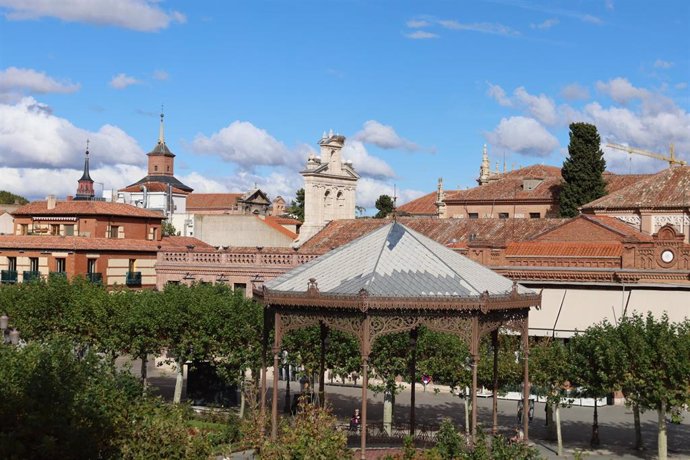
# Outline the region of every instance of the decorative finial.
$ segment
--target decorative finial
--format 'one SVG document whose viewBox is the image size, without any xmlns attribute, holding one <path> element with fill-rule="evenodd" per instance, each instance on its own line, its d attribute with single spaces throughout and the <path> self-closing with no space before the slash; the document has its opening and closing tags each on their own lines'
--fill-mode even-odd
<svg viewBox="0 0 690 460">
<path fill-rule="evenodd" d="M 87 156 L 89 153 L 89 145 L 90 141 L 87 137 L 86 144 L 86 152 L 85 152 Z"/>
<path fill-rule="evenodd" d="M 393 206 L 392 215 L 394 221 L 397 222 L 397 184 L 394 184 L 393 202 Z"/>
<path fill-rule="evenodd" d="M 159 144 L 163 144 L 165 143 L 164 138 L 164 114 L 163 110 L 164 108 L 162 103 L 161 107 L 160 122 L 159 138 L 158 142 Z"/>
</svg>

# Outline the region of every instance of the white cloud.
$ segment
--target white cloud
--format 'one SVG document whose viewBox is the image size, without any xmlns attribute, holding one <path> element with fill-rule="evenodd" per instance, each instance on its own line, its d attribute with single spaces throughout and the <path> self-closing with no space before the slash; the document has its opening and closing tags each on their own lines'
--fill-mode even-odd
<svg viewBox="0 0 690 460">
<path fill-rule="evenodd" d="M 592 15 L 586 14 L 581 17 L 582 21 L 593 24 L 598 25 L 604 24 L 601 18 Z"/>
<path fill-rule="evenodd" d="M 45 17 L 52 17 L 71 22 L 83 22 L 98 25 L 116 26 L 141 31 L 150 32 L 167 28 L 172 22 L 183 23 L 187 20 L 182 13 L 175 11 L 165 11 L 160 8 L 160 2 L 155 0 L 69 0 L 65 1 L 45 0 L 0 0 L 0 6 L 8 10 L 5 14 L 6 18 L 12 20 L 30 20 Z"/>
<path fill-rule="evenodd" d="M 132 85 L 140 83 L 140 81 L 133 77 L 128 75 L 121 73 L 112 78 L 110 82 L 110 86 L 116 89 L 120 90 Z"/>
<path fill-rule="evenodd" d="M 564 87 L 561 91 L 561 96 L 565 99 L 573 101 L 574 100 L 584 100 L 589 99 L 590 95 L 588 89 L 585 87 L 576 83 L 572 83 Z"/>
<path fill-rule="evenodd" d="M 657 59 L 654 64 L 654 67 L 657 68 L 668 69 L 673 67 L 674 63 L 672 62 L 659 59 Z"/>
<path fill-rule="evenodd" d="M 81 168 L 77 169 L 67 168 L 23 168 L 1 167 L 0 175 L 3 179 L 3 188 L 31 199 L 43 199 L 48 195 L 55 195 L 60 198 L 76 194 L 78 180 L 83 172 Z M 102 190 L 118 189 L 134 182 L 147 174 L 142 167 L 127 165 L 112 165 L 98 168 L 91 168 L 91 177 L 95 180 L 94 188 L 97 196 L 101 196 Z"/>
<path fill-rule="evenodd" d="M 537 24 L 530 24 L 531 29 L 539 29 L 544 30 L 549 29 L 559 24 L 559 20 L 555 18 L 549 18 L 551 19 L 547 19 L 541 23 Z"/>
<path fill-rule="evenodd" d="M 346 141 L 342 151 L 342 158 L 346 160 L 351 160 L 356 171 L 361 175 L 380 178 L 390 178 L 395 177 L 395 173 L 391 167 L 383 160 L 377 157 L 371 156 L 367 151 L 363 143 L 357 140 Z"/>
<path fill-rule="evenodd" d="M 422 39 L 428 39 L 439 38 L 438 34 L 433 33 L 421 30 L 417 30 L 417 31 L 404 35 L 408 38 L 417 40 Z"/>
<path fill-rule="evenodd" d="M 297 164 L 301 167 L 302 156 L 298 151 L 289 149 L 281 142 L 277 140 L 266 131 L 256 127 L 251 122 L 235 121 L 228 126 L 209 136 L 198 134 L 191 144 L 191 149 L 198 153 L 215 154 L 226 161 L 233 162 L 249 169 L 259 165 L 292 165 Z"/>
<path fill-rule="evenodd" d="M 103 125 L 96 133 L 75 126 L 69 121 L 54 115 L 49 107 L 40 103 L 31 97 L 25 97 L 15 104 L 0 104 L 0 164 L 9 167 L 50 167 L 63 168 L 82 167 L 82 157 L 87 139 L 91 140 L 92 165 L 121 163 L 142 164 L 145 159 L 143 152 L 135 140 L 121 129 L 112 125 Z"/>
<path fill-rule="evenodd" d="M 424 150 L 424 148 L 413 142 L 399 136 L 393 127 L 389 125 L 385 125 L 375 120 L 369 120 L 364 123 L 362 130 L 355 134 L 354 139 L 368 144 L 372 144 L 384 149 L 403 149 L 411 152 Z"/>
<path fill-rule="evenodd" d="M 544 94 L 536 95 L 529 94 L 524 87 L 519 87 L 514 90 L 512 99 L 508 97 L 505 92 L 500 86 L 488 83 L 489 88 L 487 94 L 496 100 L 500 105 L 508 107 L 517 107 L 526 109 L 532 116 L 541 122 L 551 126 L 559 122 L 559 118 L 555 102 L 550 98 Z"/>
<path fill-rule="evenodd" d="M 491 132 L 486 134 L 487 140 L 498 149 L 503 149 L 523 155 L 527 156 L 546 157 L 559 147 L 558 140 L 550 133 L 537 121 L 531 118 L 518 116 L 502 119 L 498 126 Z"/>
<path fill-rule="evenodd" d="M 407 27 L 412 28 L 421 28 L 430 26 L 431 24 L 429 21 L 425 20 L 415 19 L 411 19 L 413 20 L 408 20 L 406 23 Z"/>
<path fill-rule="evenodd" d="M 169 75 L 168 72 L 161 70 L 157 70 L 153 73 L 152 77 L 156 80 L 162 81 L 167 80 L 169 79 Z"/>
<path fill-rule="evenodd" d="M 80 90 L 80 85 L 66 81 L 60 82 L 42 72 L 26 68 L 10 67 L 0 72 L 0 93 L 20 92 L 43 93 L 72 93 Z"/>
<path fill-rule="evenodd" d="M 520 32 L 509 27 L 498 23 L 461 23 L 455 20 L 439 20 L 438 23 L 444 28 L 452 30 L 463 30 L 508 36 L 516 36 L 520 35 Z"/>
<path fill-rule="evenodd" d="M 609 96 L 616 102 L 621 104 L 625 104 L 633 100 L 645 98 L 649 93 L 647 90 L 634 87 L 626 78 L 618 77 L 607 82 L 597 81 L 596 86 L 597 90 Z"/>
</svg>

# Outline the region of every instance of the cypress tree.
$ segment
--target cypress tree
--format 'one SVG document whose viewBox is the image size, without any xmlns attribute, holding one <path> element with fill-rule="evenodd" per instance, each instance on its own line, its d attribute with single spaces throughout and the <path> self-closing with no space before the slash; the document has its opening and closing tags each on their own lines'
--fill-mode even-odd
<svg viewBox="0 0 690 460">
<path fill-rule="evenodd" d="M 586 123 L 570 123 L 570 142 L 568 147 L 569 157 L 563 162 L 562 173 L 564 182 L 560 197 L 559 213 L 561 217 L 574 217 L 578 215 L 580 206 L 606 195 L 606 186 L 603 176 L 606 167 L 606 163 L 600 148 L 600 138 L 596 126 Z"/>
</svg>

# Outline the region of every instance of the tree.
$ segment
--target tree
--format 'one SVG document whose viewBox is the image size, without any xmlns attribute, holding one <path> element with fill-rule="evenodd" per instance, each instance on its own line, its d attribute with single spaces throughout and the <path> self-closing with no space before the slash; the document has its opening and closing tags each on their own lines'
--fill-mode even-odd
<svg viewBox="0 0 690 460">
<path fill-rule="evenodd" d="M 173 224 L 168 220 L 164 220 L 163 223 L 162 228 L 162 232 L 163 236 L 173 236 L 177 235 L 177 231 Z"/>
<path fill-rule="evenodd" d="M 30 202 L 25 198 L 7 191 L 2 190 L 0 193 L 0 204 L 17 204 L 24 205 Z"/>
<path fill-rule="evenodd" d="M 600 139 L 596 126 L 586 123 L 571 123 L 570 128 L 570 142 L 568 147 L 569 157 L 564 161 L 562 172 L 564 182 L 560 197 L 559 213 L 561 217 L 574 217 L 578 215 L 578 208 L 584 204 L 606 195 L 606 185 L 602 175 L 606 167 L 606 163 L 600 148 Z"/>
<path fill-rule="evenodd" d="M 380 195 L 376 201 L 375 206 L 378 211 L 374 218 L 384 218 L 391 214 L 394 210 L 394 203 L 392 198 L 388 195 Z"/>
<path fill-rule="evenodd" d="M 370 362 L 373 373 L 383 382 L 379 385 L 369 385 L 375 393 L 382 392 L 384 396 L 384 405 L 383 424 L 385 430 L 389 430 L 392 424 L 395 396 L 402 390 L 395 380 L 398 375 L 408 376 L 410 352 L 410 342 L 409 333 L 398 333 L 378 337 L 373 344 L 370 356 Z"/>
<path fill-rule="evenodd" d="M 549 406 L 554 408 L 556 419 L 555 424 L 558 446 L 558 455 L 563 456 L 563 447 L 560 420 L 560 406 L 567 407 L 573 402 L 565 390 L 565 384 L 571 380 L 572 372 L 570 361 L 570 350 L 559 340 L 543 340 L 530 348 L 530 370 L 531 380 L 536 391 L 545 395 Z M 525 417 L 527 409 L 525 407 Z"/>
<path fill-rule="evenodd" d="M 612 392 L 615 386 L 615 371 L 619 366 L 622 357 L 620 343 L 615 329 L 609 322 L 605 321 L 599 324 L 590 327 L 582 334 L 576 335 L 570 343 L 572 352 L 573 370 L 573 375 L 575 382 L 581 389 L 581 394 L 587 397 L 594 398 L 594 405 L 591 444 L 594 447 L 600 444 L 599 435 L 597 399 L 605 397 Z"/>
<path fill-rule="evenodd" d="M 617 376 L 626 398 L 633 406 L 635 419 L 636 439 L 636 448 L 642 448 L 639 419 L 639 411 L 647 409 L 657 410 L 658 415 L 658 459 L 663 460 L 667 458 L 666 416 L 668 412 L 677 413 L 683 405 L 690 403 L 690 393 L 688 389 L 688 376 L 690 376 L 690 321 L 686 320 L 681 324 L 670 323 L 666 313 L 658 320 L 649 312 L 646 317 L 637 314 L 622 319 L 617 329 L 624 359 L 618 369 Z"/>
<path fill-rule="evenodd" d="M 298 219 L 304 221 L 305 195 L 305 191 L 303 187 L 296 191 L 296 197 L 286 209 L 286 212 L 292 215 Z"/>
</svg>

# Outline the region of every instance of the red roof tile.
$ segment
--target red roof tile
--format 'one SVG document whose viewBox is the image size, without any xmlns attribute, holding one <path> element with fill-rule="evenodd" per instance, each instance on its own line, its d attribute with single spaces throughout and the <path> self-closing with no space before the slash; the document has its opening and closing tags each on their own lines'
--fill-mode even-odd
<svg viewBox="0 0 690 460">
<path fill-rule="evenodd" d="M 411 228 L 444 245 L 470 244 L 474 242 L 479 242 L 496 245 L 502 245 L 510 241 L 517 241 L 528 240 L 542 233 L 563 223 L 566 219 L 443 219 L 419 217 L 415 218 L 407 218 L 399 217 L 398 221 Z M 389 219 L 356 219 L 332 221 L 322 230 L 311 238 L 300 248 L 300 252 L 311 253 L 324 253 L 349 242 L 388 223 Z"/>
<path fill-rule="evenodd" d="M 564 257 L 617 257 L 622 255 L 622 243 L 618 242 L 603 243 L 601 242 L 553 242 L 532 241 L 528 242 L 519 242 L 509 243 L 506 248 L 506 256 L 541 256 Z"/>
<path fill-rule="evenodd" d="M 94 238 L 75 236 L 25 236 L 5 235 L 0 237 L 0 248 L 7 249 L 62 250 L 101 251 L 123 251 L 146 252 L 156 252 L 161 249 L 170 251 L 179 250 L 187 251 L 189 245 L 195 245 L 194 250 L 213 250 L 213 247 L 195 238 L 187 237 L 165 237 L 160 241 L 128 239 Z"/>
<path fill-rule="evenodd" d="M 295 225 L 297 226 L 302 225 L 302 221 L 292 218 L 280 216 L 266 216 L 266 219 L 276 223 L 280 225 Z"/>
<path fill-rule="evenodd" d="M 214 210 L 231 209 L 237 204 L 237 200 L 243 197 L 245 195 L 241 193 L 192 193 L 187 197 L 186 208 L 189 213 L 198 210 Z"/>
<path fill-rule="evenodd" d="M 46 201 L 35 201 L 19 208 L 12 213 L 15 216 L 23 215 L 34 216 L 63 215 L 69 215 L 73 216 L 86 215 L 121 216 L 144 218 L 164 219 L 164 216 L 160 213 L 136 207 L 128 204 L 99 201 L 84 201 L 75 200 L 71 201 L 57 201 L 54 209 L 48 209 Z"/>
<path fill-rule="evenodd" d="M 618 190 L 583 206 L 582 210 L 607 209 L 649 209 L 689 207 L 690 203 L 690 166 L 678 166 L 668 168 L 656 174 L 645 176 Z"/>
<path fill-rule="evenodd" d="M 289 230 L 278 223 L 270 216 L 264 218 L 257 216 L 255 217 L 265 224 L 281 233 L 286 236 L 290 237 L 291 239 L 295 239 L 297 236 L 297 234 Z"/>
<path fill-rule="evenodd" d="M 398 207 L 397 211 L 402 214 L 419 215 L 425 215 L 432 216 L 437 214 L 436 200 L 437 198 L 437 192 L 432 192 Z"/>
<path fill-rule="evenodd" d="M 123 192 L 134 193 L 142 191 L 142 186 L 145 186 L 148 192 L 168 192 L 168 184 L 160 182 L 146 182 L 141 184 L 134 184 L 119 190 L 119 191 Z M 181 189 L 176 187 L 172 187 L 172 192 L 176 194 L 183 194 L 188 195 L 190 192 Z"/>
</svg>

